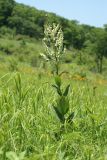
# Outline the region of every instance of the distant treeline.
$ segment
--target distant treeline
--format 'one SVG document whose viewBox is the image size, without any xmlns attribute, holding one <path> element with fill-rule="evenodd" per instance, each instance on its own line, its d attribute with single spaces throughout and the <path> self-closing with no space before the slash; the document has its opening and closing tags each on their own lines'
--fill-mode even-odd
<svg viewBox="0 0 107 160">
<path fill-rule="evenodd" d="M 59 23 L 62 27 L 62 29 L 64 33 L 64 42 L 65 46 L 69 49 L 74 48 L 80 50 L 87 48 L 96 55 L 96 61 L 98 61 L 98 66 L 101 63 L 104 56 L 106 57 L 107 55 L 107 25 L 103 25 L 105 26 L 103 28 L 99 28 L 83 24 L 79 24 L 79 22 L 75 20 L 69 20 L 59 16 L 53 13 L 49 13 L 44 11 L 40 11 L 33 7 L 32 7 L 22 4 L 17 3 L 13 0 L 0 0 L 0 32 L 2 32 L 4 26 L 8 28 L 8 29 L 12 29 L 13 34 L 18 34 L 27 35 L 31 37 L 33 37 L 37 39 L 42 39 L 43 37 L 44 24 L 47 23 Z"/>
</svg>

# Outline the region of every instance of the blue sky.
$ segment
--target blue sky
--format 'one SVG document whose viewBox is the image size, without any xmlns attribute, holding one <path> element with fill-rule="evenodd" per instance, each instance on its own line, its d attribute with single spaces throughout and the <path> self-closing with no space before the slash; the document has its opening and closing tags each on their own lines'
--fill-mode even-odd
<svg viewBox="0 0 107 160">
<path fill-rule="evenodd" d="M 92 26 L 103 27 L 104 24 L 107 24 L 107 0 L 16 0 L 17 2 L 26 4 L 37 8 L 38 9 L 47 11 L 56 13 L 58 15 L 62 16 L 71 20 L 73 19 L 78 20 L 80 23 L 92 25 Z"/>
</svg>

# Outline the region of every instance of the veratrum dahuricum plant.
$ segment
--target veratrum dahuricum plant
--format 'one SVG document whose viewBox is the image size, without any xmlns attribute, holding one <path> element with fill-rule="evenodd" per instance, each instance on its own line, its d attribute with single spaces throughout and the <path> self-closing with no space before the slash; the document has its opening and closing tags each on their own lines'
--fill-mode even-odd
<svg viewBox="0 0 107 160">
<path fill-rule="evenodd" d="M 65 51 L 64 50 L 63 37 L 63 33 L 61 28 L 59 24 L 54 24 L 50 25 L 46 24 L 44 30 L 44 37 L 43 42 L 45 50 L 45 53 L 41 55 L 43 56 L 45 60 L 50 62 L 50 64 L 53 64 L 55 68 L 55 75 L 54 73 L 55 84 L 52 85 L 55 89 L 57 93 L 57 98 L 54 104 L 53 103 L 53 107 L 61 123 L 63 124 L 66 122 L 64 121 L 71 122 L 74 116 L 74 112 L 72 113 L 66 118 L 66 116 L 65 116 L 69 110 L 69 98 L 68 96 L 70 85 L 67 85 L 67 86 L 63 91 L 61 85 L 62 87 L 61 76 L 60 78 L 61 73 L 59 73 L 59 70 L 62 53 L 63 55 Z"/>
<path fill-rule="evenodd" d="M 45 53 L 40 55 L 45 59 L 45 60 L 50 62 L 52 64 L 50 65 L 54 65 L 55 69 L 55 72 L 58 76 L 59 72 L 59 65 L 61 56 L 64 52 L 63 39 L 63 33 L 61 28 L 59 24 L 54 24 L 54 23 L 51 25 L 46 24 L 44 28 L 44 36 L 45 34 L 43 41 L 44 46 L 45 50 Z"/>
</svg>

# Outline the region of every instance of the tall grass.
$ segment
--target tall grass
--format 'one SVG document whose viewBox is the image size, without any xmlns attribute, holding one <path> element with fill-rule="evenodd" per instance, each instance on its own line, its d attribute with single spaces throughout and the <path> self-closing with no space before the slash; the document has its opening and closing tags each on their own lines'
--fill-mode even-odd
<svg viewBox="0 0 107 160">
<path fill-rule="evenodd" d="M 7 68 L 7 64 L 5 64 L 5 68 L 1 63 L 0 80 L 0 160 L 51 160 L 98 160 L 107 160 L 107 100 L 106 98 L 107 94 L 107 90 L 106 83 L 100 87 L 97 83 L 92 86 L 91 81 L 91 77 L 87 71 L 88 70 L 80 70 L 79 66 L 76 72 L 77 65 L 72 64 L 67 65 L 61 63 L 61 72 L 59 72 L 59 58 L 62 53 L 63 49 L 63 36 L 61 36 L 61 42 L 57 41 L 56 49 L 52 46 L 54 52 L 45 52 L 49 54 L 43 55 L 47 59 L 52 60 L 51 64 L 55 63 L 56 70 L 56 74 L 61 76 L 61 81 L 58 77 L 57 81 L 52 75 L 45 70 L 47 66 L 40 68 L 35 69 L 31 67 L 27 64 L 23 65 L 19 65 L 12 60 L 10 64 L 11 69 Z M 28 40 L 24 41 L 19 37 L 18 45 L 14 39 L 14 45 L 10 43 L 9 46 L 4 46 L 5 44 L 2 39 L 1 48 L 2 52 L 9 54 L 16 51 L 17 52 L 15 55 L 19 56 L 20 62 L 27 61 L 25 55 L 29 55 L 30 61 L 32 65 L 37 61 L 32 61 L 34 58 L 35 46 L 34 42 L 32 45 Z M 56 134 L 60 133 L 62 125 L 60 119 L 59 112 L 61 113 L 64 119 L 63 126 L 64 124 L 64 131 L 60 134 L 60 138 L 56 138 Z M 66 123 L 68 118 L 71 113 L 75 113 L 71 122 L 72 123 Z M 17 47 L 22 46 L 20 51 L 24 52 L 24 57 L 18 55 Z M 72 67 L 72 75 L 68 75 L 64 76 L 65 70 L 70 71 Z M 64 98 L 64 106 L 62 101 L 58 101 L 58 93 L 60 98 Z M 66 100 L 67 95 L 69 90 L 69 106 Z M 63 105 L 64 107 L 68 107 L 66 111 L 61 112 Z M 40 45 L 38 42 L 37 53 L 39 58 L 38 51 L 40 51 Z M 57 92 L 53 91 L 52 84 L 56 83 L 53 85 Z M 8 71 L 14 71 L 13 73 L 11 72 L 4 74 Z M 28 53 L 33 51 L 32 56 Z M 56 56 L 56 50 L 58 54 Z M 105 83 L 105 80 L 101 81 Z M 45 43 L 47 42 L 45 38 Z M 69 86 L 71 86 L 70 91 Z M 8 56 L 5 57 L 8 59 Z"/>
<path fill-rule="evenodd" d="M 61 136 L 60 140 L 56 140 L 55 133 L 58 132 L 61 124 L 54 111 L 52 107 L 52 104 L 56 98 L 56 95 L 50 86 L 50 79 L 51 78 L 45 77 L 43 79 L 39 79 L 35 76 L 29 76 L 22 75 L 18 73 L 11 73 L 10 75 L 6 75 L 0 79 L 1 86 L 0 93 L 0 148 L 1 152 L 0 157 L 1 160 L 6 160 L 6 153 L 12 151 L 18 154 L 24 151 L 26 152 L 25 159 L 34 160 L 46 160 L 52 159 L 55 160 L 65 159 L 88 160 L 96 160 L 94 159 L 102 160 L 106 160 L 107 158 L 107 114 L 106 116 L 107 110 L 106 103 L 103 96 L 102 92 L 96 93 L 93 97 L 93 89 L 89 83 L 85 83 L 79 82 L 79 84 L 75 82 L 71 81 L 72 91 L 70 94 L 70 112 L 75 111 L 75 116 L 72 125 L 67 127 L 65 131 Z M 68 80 L 64 79 L 66 86 Z M 52 77 L 51 81 L 53 81 Z"/>
</svg>

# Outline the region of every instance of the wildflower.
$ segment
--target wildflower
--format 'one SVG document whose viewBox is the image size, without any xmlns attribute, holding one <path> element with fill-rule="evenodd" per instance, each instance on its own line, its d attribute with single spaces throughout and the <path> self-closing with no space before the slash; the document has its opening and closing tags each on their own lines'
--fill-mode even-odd
<svg viewBox="0 0 107 160">
<path fill-rule="evenodd" d="M 63 33 L 61 28 L 59 24 L 52 23 L 54 24 L 50 25 L 45 25 L 44 31 L 45 37 L 43 39 L 43 44 L 45 49 L 45 53 L 40 55 L 47 61 L 53 62 L 51 63 L 54 64 L 54 65 L 56 69 L 56 73 L 58 74 L 58 71 L 59 67 L 58 67 L 60 60 L 61 56 L 64 52 L 65 50 L 63 44 Z"/>
</svg>

